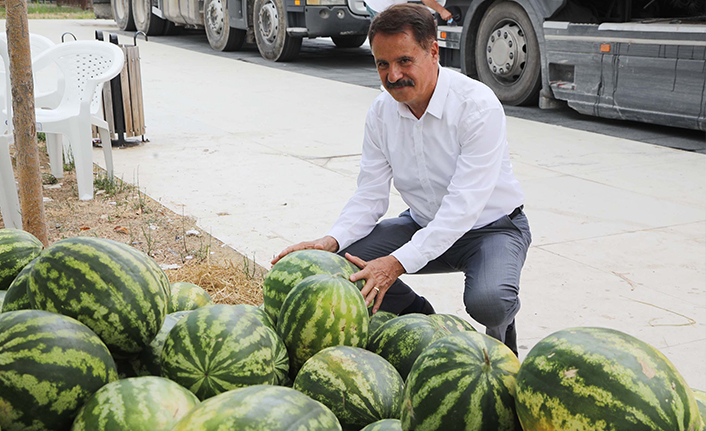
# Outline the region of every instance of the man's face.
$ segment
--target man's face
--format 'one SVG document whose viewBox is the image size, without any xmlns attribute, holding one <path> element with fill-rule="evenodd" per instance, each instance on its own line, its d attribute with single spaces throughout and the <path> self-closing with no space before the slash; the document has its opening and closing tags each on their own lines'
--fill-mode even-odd
<svg viewBox="0 0 706 431">
<path fill-rule="evenodd" d="M 412 30 L 409 29 L 402 33 L 393 34 L 377 33 L 374 38 L 372 49 L 380 79 L 385 87 L 395 100 L 402 103 L 406 103 L 412 107 L 422 104 L 425 109 L 433 93 L 438 73 L 438 61 L 439 49 L 436 40 L 432 43 L 429 49 L 425 50 L 421 47 L 412 34 Z"/>
</svg>

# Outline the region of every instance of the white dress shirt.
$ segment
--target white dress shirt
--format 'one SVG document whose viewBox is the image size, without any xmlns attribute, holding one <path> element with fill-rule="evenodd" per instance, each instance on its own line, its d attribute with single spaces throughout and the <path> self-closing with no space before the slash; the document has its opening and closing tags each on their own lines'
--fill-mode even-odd
<svg viewBox="0 0 706 431">
<path fill-rule="evenodd" d="M 485 85 L 459 73 L 440 67 L 437 84 L 427 109 L 420 119 L 416 118 L 406 104 L 395 101 L 389 93 L 383 92 L 373 103 L 367 116 L 357 189 L 328 234 L 337 240 L 341 249 L 368 235 L 388 209 L 391 180 L 410 210 L 413 220 L 421 226 L 410 241 L 392 253 L 408 273 L 414 273 L 445 252 L 467 231 L 485 226 L 510 213 L 524 202 L 524 196 L 513 174 L 506 137 L 506 119 L 502 106 L 492 91 Z"/>
</svg>

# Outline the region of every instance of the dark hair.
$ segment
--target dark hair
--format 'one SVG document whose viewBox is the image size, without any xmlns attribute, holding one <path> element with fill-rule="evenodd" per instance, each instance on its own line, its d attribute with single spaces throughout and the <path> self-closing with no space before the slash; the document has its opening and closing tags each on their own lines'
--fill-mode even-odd
<svg viewBox="0 0 706 431">
<path fill-rule="evenodd" d="M 403 33 L 410 29 L 412 34 L 422 48 L 426 50 L 430 47 L 432 42 L 436 39 L 436 23 L 432 14 L 426 7 L 420 5 L 404 3 L 392 6 L 375 16 L 370 26 L 368 36 L 371 47 L 376 33 L 395 34 Z"/>
</svg>

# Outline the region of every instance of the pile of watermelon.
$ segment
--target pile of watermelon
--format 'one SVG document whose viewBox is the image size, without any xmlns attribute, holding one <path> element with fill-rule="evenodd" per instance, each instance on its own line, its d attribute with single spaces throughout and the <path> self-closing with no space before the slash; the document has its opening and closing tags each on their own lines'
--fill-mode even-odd
<svg viewBox="0 0 706 431">
<path fill-rule="evenodd" d="M 622 332 L 603 328 L 572 328 L 557 332 L 540 341 L 521 363 L 505 345 L 476 331 L 467 321 L 451 315 L 395 315 L 382 311 L 371 316 L 360 291 L 362 283 L 351 284 L 348 277 L 359 270 L 340 255 L 317 250 L 296 251 L 282 258 L 264 278 L 264 306 L 215 304 L 203 288 L 189 283 L 171 283 L 150 257 L 124 244 L 97 238 L 68 238 L 44 249 L 38 240 L 24 231 L 5 229 L 0 232 L 0 431 L 207 431 L 230 430 L 296 431 L 430 431 L 661 430 L 704 431 L 706 393 L 691 390 L 672 364 L 656 349 Z"/>
</svg>

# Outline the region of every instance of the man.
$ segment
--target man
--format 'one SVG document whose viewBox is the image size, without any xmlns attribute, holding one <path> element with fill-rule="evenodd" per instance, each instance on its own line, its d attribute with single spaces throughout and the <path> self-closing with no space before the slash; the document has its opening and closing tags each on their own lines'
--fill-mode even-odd
<svg viewBox="0 0 706 431">
<path fill-rule="evenodd" d="M 293 245 L 280 253 L 271 263 L 296 250 L 314 248 L 341 253 L 362 269 L 350 277 L 351 281 L 366 279 L 362 292 L 368 304 L 374 301 L 374 311 L 381 309 L 395 313 L 434 313 L 433 307 L 398 278 L 402 273 L 434 273 L 460 271 L 465 273 L 464 305 L 472 318 L 486 326 L 486 333 L 505 343 L 517 354 L 514 318 L 521 304 L 518 297 L 520 273 L 531 239 L 527 218 L 522 211 L 524 196 L 510 164 L 504 111 L 496 96 L 484 84 L 439 66 L 439 50 L 434 19 L 427 9 L 419 5 L 403 4 L 386 9 L 371 24 L 369 38 L 380 79 L 388 91 L 379 95 L 368 112 L 357 189 L 328 234 L 322 238 Z M 409 208 L 397 217 L 378 222 L 388 209 L 391 180 Z"/>
</svg>

